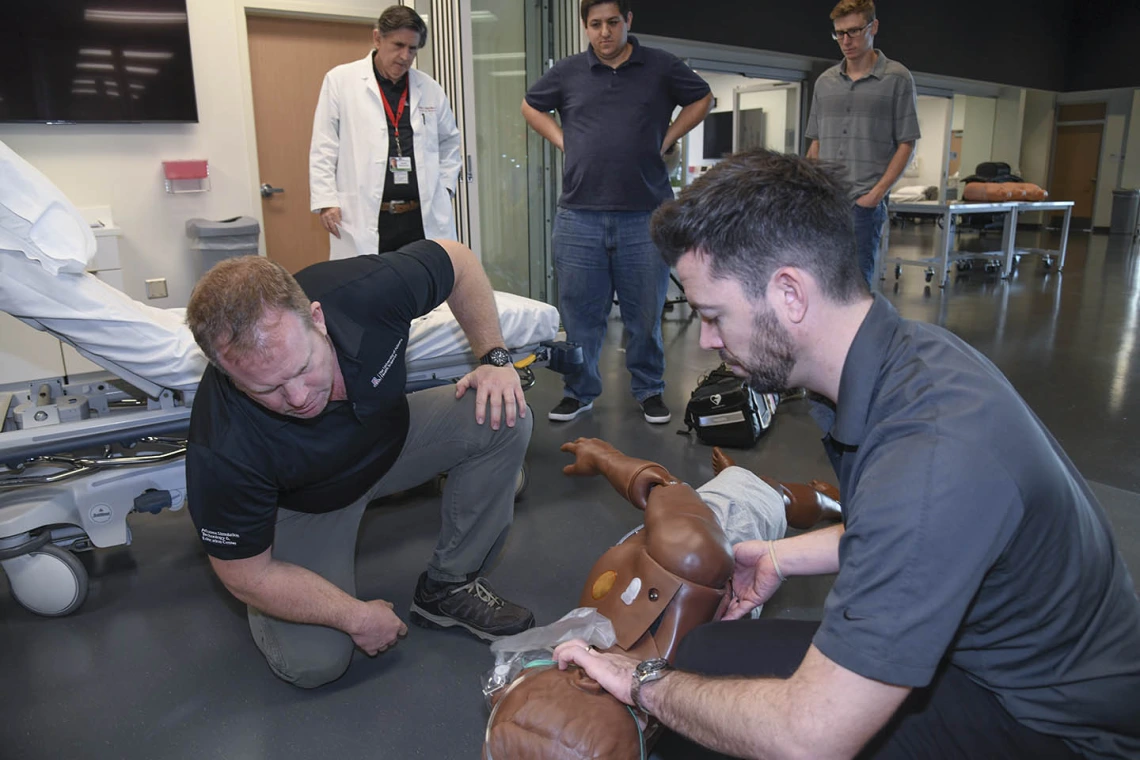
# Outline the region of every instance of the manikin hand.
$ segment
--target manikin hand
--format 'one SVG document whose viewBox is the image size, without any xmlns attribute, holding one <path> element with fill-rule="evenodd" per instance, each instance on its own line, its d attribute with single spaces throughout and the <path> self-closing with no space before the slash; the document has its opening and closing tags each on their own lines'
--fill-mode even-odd
<svg viewBox="0 0 1140 760">
<path fill-rule="evenodd" d="M 369 656 L 373 656 L 395 645 L 399 639 L 407 635 L 408 630 L 406 624 L 394 613 L 390 602 L 383 600 L 374 600 L 362 603 L 358 617 L 351 629 L 347 631 L 356 645 Z"/>
<path fill-rule="evenodd" d="M 565 443 L 560 447 L 561 451 L 572 454 L 576 457 L 575 461 L 563 468 L 564 474 L 574 476 L 593 476 L 602 473 L 602 461 L 614 457 L 624 457 L 625 455 L 607 442 L 596 438 L 581 438 Z"/>
</svg>

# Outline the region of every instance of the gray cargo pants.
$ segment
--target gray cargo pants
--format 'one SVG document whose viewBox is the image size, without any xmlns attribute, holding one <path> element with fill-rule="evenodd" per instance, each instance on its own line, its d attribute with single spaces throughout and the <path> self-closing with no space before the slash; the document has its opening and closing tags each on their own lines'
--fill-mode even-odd
<svg viewBox="0 0 1140 760">
<path fill-rule="evenodd" d="M 475 422 L 475 390 L 469 390 L 462 400 L 455 400 L 453 384 L 408 395 L 410 422 L 407 440 L 395 464 L 367 493 L 343 509 L 314 515 L 279 508 L 272 558 L 307 568 L 330 581 L 350 595 L 355 596 L 355 547 L 362 514 L 370 500 L 418 486 L 441 472 L 449 472 L 442 494 L 442 528 L 427 572 L 438 581 L 461 581 L 482 569 L 496 558 L 512 521 L 516 481 L 531 435 L 533 415 L 518 419 L 513 429 L 503 424 L 497 432 Z M 255 642 L 275 674 L 298 687 L 311 688 L 336 680 L 347 670 L 355 646 L 349 635 L 333 628 L 285 621 L 248 607 L 249 625 Z"/>
</svg>

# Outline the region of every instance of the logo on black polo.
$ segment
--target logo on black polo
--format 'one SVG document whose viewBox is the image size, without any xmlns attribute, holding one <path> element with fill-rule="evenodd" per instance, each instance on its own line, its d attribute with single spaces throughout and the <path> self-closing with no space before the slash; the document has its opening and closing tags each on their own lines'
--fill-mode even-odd
<svg viewBox="0 0 1140 760">
<path fill-rule="evenodd" d="M 400 349 L 403 343 L 403 338 L 401 338 L 392 352 L 390 356 L 378 373 L 371 378 L 371 383 L 374 388 L 378 387 L 382 382 L 396 360 Z"/>
</svg>

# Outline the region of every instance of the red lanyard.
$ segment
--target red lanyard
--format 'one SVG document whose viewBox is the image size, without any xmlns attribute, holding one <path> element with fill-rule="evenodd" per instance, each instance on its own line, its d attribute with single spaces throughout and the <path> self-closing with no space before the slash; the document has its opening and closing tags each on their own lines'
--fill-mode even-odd
<svg viewBox="0 0 1140 760">
<path fill-rule="evenodd" d="M 405 89 L 398 103 L 396 112 L 394 113 L 384 93 L 382 86 L 378 82 L 378 87 L 383 104 L 388 118 L 394 127 L 397 145 L 398 155 L 402 157 L 402 149 L 399 132 L 399 121 L 403 114 L 407 103 L 409 88 L 406 82 Z"/>
</svg>

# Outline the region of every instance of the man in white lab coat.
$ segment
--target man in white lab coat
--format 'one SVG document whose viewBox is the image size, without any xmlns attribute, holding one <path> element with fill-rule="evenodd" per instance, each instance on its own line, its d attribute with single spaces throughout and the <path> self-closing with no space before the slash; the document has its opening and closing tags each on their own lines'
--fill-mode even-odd
<svg viewBox="0 0 1140 760">
<path fill-rule="evenodd" d="M 315 113 L 310 152 L 310 205 L 330 234 L 330 259 L 395 250 L 418 239 L 457 238 L 452 202 L 462 161 L 460 136 L 451 107 L 440 85 L 411 65 L 428 32 L 423 19 L 410 7 L 392 5 L 382 13 L 373 32 L 374 49 L 363 59 L 333 68 L 325 77 Z"/>
</svg>

